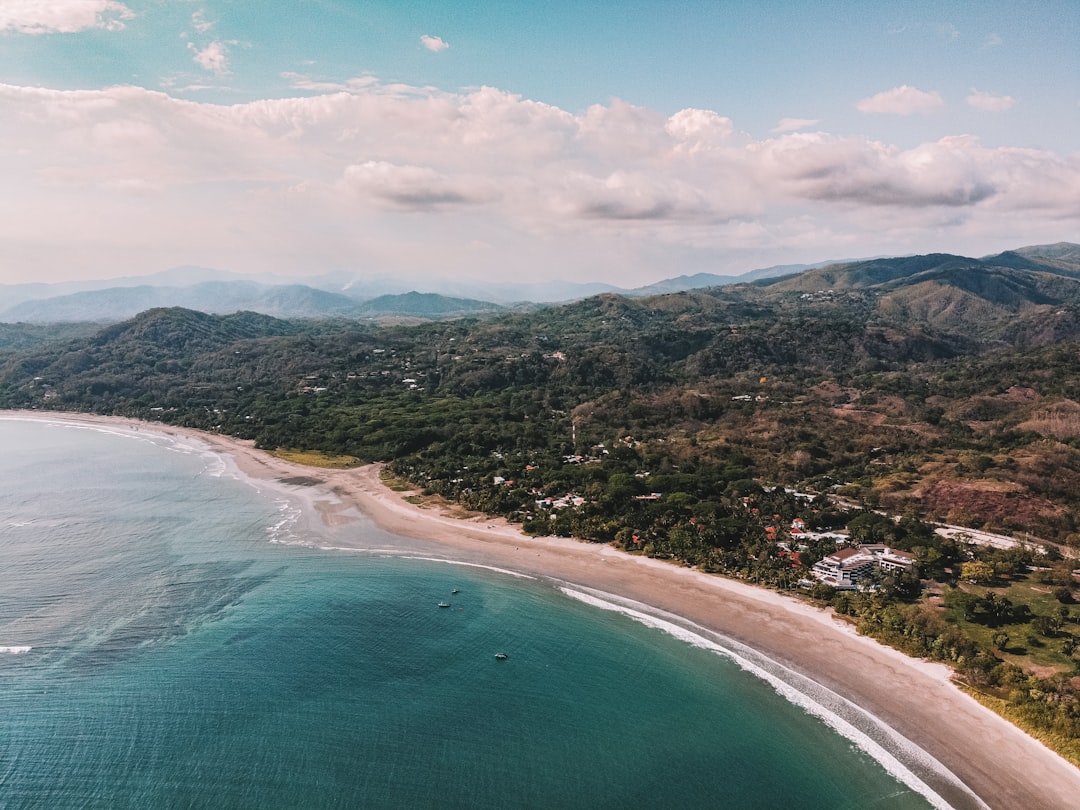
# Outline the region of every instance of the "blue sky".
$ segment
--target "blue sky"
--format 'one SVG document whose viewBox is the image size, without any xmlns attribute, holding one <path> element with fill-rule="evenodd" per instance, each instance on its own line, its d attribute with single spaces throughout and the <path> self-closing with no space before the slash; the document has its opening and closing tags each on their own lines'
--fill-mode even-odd
<svg viewBox="0 0 1080 810">
<path fill-rule="evenodd" d="M 883 254 L 946 251 L 979 255 L 1022 245 L 1080 238 L 1080 2 L 1056 2 L 627 2 L 268 2 L 156 0 L 0 0 L 0 271 L 0 283 L 135 275 L 187 264 L 298 276 L 329 272 L 587 279 L 635 284 L 692 272 L 736 273 L 770 264 Z"/>
</svg>

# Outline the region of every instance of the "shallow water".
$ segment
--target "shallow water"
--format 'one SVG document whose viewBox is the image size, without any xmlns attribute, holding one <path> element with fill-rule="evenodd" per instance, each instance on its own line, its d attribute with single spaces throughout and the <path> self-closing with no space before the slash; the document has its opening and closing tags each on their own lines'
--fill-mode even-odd
<svg viewBox="0 0 1080 810">
<path fill-rule="evenodd" d="M 645 624 L 628 607 L 570 597 L 552 583 L 416 558 L 416 544 L 380 531 L 364 520 L 331 531 L 312 521 L 302 493 L 243 481 L 197 443 L 123 428 L 103 430 L 0 418 L 0 807 L 34 807 L 713 807 L 914 808 L 929 804 L 863 750 L 718 651 Z M 329 552 L 347 533 L 349 545 L 381 550 L 374 553 Z"/>
</svg>

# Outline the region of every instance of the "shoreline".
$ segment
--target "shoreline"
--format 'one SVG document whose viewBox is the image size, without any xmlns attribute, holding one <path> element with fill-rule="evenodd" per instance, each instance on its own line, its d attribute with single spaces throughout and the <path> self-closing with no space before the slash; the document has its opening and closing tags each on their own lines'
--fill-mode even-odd
<svg viewBox="0 0 1080 810">
<path fill-rule="evenodd" d="M 859 634 L 827 611 L 770 590 L 599 545 L 561 538 L 527 536 L 501 518 L 451 516 L 443 509 L 406 502 L 407 493 L 391 491 L 380 479 L 381 464 L 343 470 L 304 467 L 255 449 L 253 443 L 213 433 L 124 418 L 58 412 L 3 411 L 0 419 L 64 422 L 77 425 L 144 430 L 149 434 L 186 437 L 202 443 L 249 479 L 288 487 L 288 478 L 308 478 L 304 490 L 322 523 L 341 527 L 357 519 L 348 512 L 354 508 L 388 533 L 423 541 L 446 551 L 449 560 L 500 568 L 639 604 L 738 643 L 845 698 L 936 760 L 989 807 L 1074 807 L 1080 792 L 1080 770 L 963 692 L 950 680 L 951 670 L 945 665 L 914 659 Z M 957 808 L 981 806 L 967 791 L 928 770 L 917 774 L 940 796 Z"/>
</svg>

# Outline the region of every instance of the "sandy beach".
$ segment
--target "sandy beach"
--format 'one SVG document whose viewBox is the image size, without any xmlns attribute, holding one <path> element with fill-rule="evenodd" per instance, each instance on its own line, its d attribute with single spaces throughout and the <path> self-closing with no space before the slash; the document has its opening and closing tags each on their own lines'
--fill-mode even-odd
<svg viewBox="0 0 1080 810">
<path fill-rule="evenodd" d="M 914 659 L 859 635 L 829 612 L 771 591 L 675 565 L 623 553 L 610 547 L 556 538 L 531 538 L 500 519 L 453 516 L 443 509 L 415 505 L 382 483 L 379 464 L 348 470 L 313 469 L 287 462 L 255 449 L 251 443 L 222 436 L 123 419 L 41 412 L 6 412 L 0 417 L 62 420 L 181 435 L 204 442 L 245 475 L 261 481 L 306 478 L 306 490 L 324 522 L 343 524 L 355 508 L 392 534 L 435 542 L 447 559 L 482 564 L 617 595 L 682 618 L 698 626 L 743 643 L 853 702 L 932 756 L 990 808 L 1080 808 L 1080 770 L 975 701 L 952 684 L 948 667 Z M 982 806 L 972 795 L 949 780 L 920 774 L 935 792 L 956 808 Z"/>
</svg>

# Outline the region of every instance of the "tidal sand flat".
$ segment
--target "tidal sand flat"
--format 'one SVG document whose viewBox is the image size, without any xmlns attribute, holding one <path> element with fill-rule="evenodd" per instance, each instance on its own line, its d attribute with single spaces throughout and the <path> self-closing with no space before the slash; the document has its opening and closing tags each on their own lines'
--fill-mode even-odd
<svg viewBox="0 0 1080 810">
<path fill-rule="evenodd" d="M 1080 772 L 952 687 L 946 668 L 915 661 L 853 633 L 826 613 L 767 591 L 576 541 L 528 538 L 498 520 L 457 518 L 410 504 L 381 484 L 376 466 L 336 472 L 299 468 L 227 438 L 116 420 L 9 415 L 2 418 L 6 491 L 0 515 L 8 584 L 0 592 L 0 672 L 7 682 L 2 766 L 12 806 L 131 806 L 167 795 L 198 806 L 397 806 L 642 806 L 663 797 L 667 806 L 921 807 L 1071 807 L 1080 793 Z"/>
</svg>

